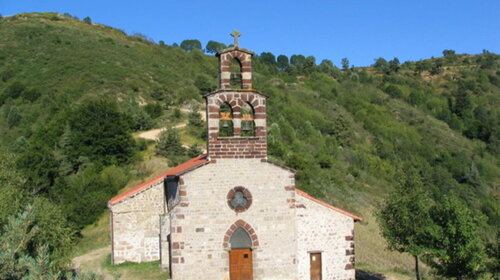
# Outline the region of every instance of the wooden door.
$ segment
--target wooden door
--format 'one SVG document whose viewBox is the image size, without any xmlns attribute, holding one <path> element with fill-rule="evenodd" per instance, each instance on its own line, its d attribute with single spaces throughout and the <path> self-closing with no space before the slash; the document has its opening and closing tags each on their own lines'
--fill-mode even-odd
<svg viewBox="0 0 500 280">
<path fill-rule="evenodd" d="M 310 270 L 311 280 L 321 280 L 322 278 L 322 270 L 321 257 L 321 253 L 311 253 L 310 256 Z"/>
<path fill-rule="evenodd" d="M 253 280 L 253 272 L 252 251 L 249 249 L 235 249 L 230 251 L 230 280 Z"/>
</svg>

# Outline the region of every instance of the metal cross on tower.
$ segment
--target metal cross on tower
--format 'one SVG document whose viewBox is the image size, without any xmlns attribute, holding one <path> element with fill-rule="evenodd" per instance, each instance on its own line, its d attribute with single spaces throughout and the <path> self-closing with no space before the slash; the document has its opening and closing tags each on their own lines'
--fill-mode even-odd
<svg viewBox="0 0 500 280">
<path fill-rule="evenodd" d="M 239 31 L 235 29 L 232 33 L 229 34 L 233 37 L 234 37 L 234 46 L 237 47 L 238 47 L 238 36 L 239 38 L 242 34 Z"/>
</svg>

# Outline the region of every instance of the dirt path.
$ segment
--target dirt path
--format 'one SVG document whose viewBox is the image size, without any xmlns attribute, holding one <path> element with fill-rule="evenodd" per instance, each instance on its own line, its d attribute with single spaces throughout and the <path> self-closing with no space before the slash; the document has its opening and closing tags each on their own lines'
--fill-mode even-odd
<svg viewBox="0 0 500 280">
<path fill-rule="evenodd" d="M 154 141 L 158 140 L 159 134 L 167 128 L 164 127 L 162 128 L 154 129 L 142 132 L 137 135 L 137 137 L 142 138 L 148 140 L 154 140 Z M 179 129 L 187 126 L 187 121 L 184 121 L 174 126 L 173 128 Z M 205 112 L 200 110 L 199 113 L 203 121 L 206 121 L 206 117 Z M 182 108 L 181 111 L 185 113 L 189 113 L 191 111 L 188 109 Z"/>
<path fill-rule="evenodd" d="M 103 276 L 105 280 L 112 280 L 116 278 L 106 270 L 102 269 L 101 265 L 104 260 L 111 252 L 111 246 L 105 247 L 93 250 L 83 255 L 76 257 L 72 260 L 72 268 L 79 270 L 86 270 L 94 272 L 99 274 Z"/>
</svg>

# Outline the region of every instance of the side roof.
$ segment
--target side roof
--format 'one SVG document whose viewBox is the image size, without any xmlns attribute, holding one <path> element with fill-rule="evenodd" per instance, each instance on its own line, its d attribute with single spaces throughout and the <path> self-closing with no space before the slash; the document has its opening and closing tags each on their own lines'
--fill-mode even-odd
<svg viewBox="0 0 500 280">
<path fill-rule="evenodd" d="M 128 190 L 123 193 L 117 195 L 110 199 L 108 203 L 108 207 L 120 202 L 138 193 L 161 181 L 166 177 L 171 176 L 177 176 L 183 174 L 209 162 L 206 154 L 195 157 L 185 162 L 172 168 L 156 177 L 146 182 L 140 184 Z"/>
<path fill-rule="evenodd" d="M 346 216 L 350 217 L 355 221 L 363 221 L 363 219 L 362 218 L 342 209 L 333 206 L 321 200 L 315 198 L 303 191 L 295 188 L 295 192 L 299 195 L 319 204 L 326 207 L 338 212 Z"/>
</svg>

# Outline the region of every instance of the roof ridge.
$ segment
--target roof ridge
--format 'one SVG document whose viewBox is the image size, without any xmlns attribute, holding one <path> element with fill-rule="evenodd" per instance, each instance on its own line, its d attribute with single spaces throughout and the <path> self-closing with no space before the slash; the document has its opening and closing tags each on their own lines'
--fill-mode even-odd
<svg viewBox="0 0 500 280">
<path fill-rule="evenodd" d="M 207 154 L 203 154 L 191 159 L 172 168 L 164 172 L 150 180 L 139 184 L 131 188 L 126 191 L 111 198 L 108 202 L 108 208 L 113 205 L 118 203 L 146 189 L 150 187 L 162 179 L 168 176 L 175 176 L 189 171 L 204 164 L 209 162 L 207 159 Z"/>
<path fill-rule="evenodd" d="M 360 217 L 340 208 L 334 206 L 328 203 L 323 201 L 316 198 L 315 198 L 306 192 L 295 188 L 295 192 L 300 195 L 308 199 L 321 205 L 336 211 L 344 215 L 348 216 L 352 218 L 356 221 L 362 221 L 364 220 Z"/>
</svg>

